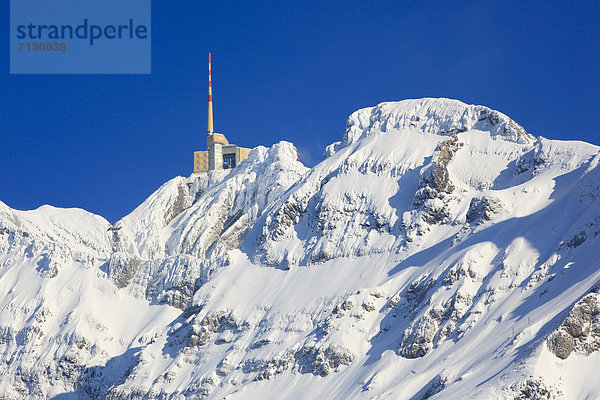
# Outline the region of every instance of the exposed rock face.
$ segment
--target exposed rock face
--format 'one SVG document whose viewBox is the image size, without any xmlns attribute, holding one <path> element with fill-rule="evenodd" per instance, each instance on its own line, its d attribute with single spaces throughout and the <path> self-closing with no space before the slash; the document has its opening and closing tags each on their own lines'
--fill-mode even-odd
<svg viewBox="0 0 600 400">
<path fill-rule="evenodd" d="M 567 242 L 567 246 L 573 248 L 577 247 L 585 242 L 587 238 L 587 234 L 586 231 L 582 230 L 575 235 Z"/>
<path fill-rule="evenodd" d="M 294 364 L 295 359 L 293 351 L 287 351 L 282 354 L 276 356 L 270 359 L 256 359 L 254 358 L 246 361 L 242 367 L 244 373 L 249 374 L 256 373 L 254 380 L 260 381 L 263 380 L 268 380 L 290 369 Z"/>
<path fill-rule="evenodd" d="M 429 307 L 422 317 L 414 321 L 404 332 L 397 353 L 401 356 L 410 359 L 419 358 L 424 356 L 439 343 L 443 341 L 446 337 L 463 333 L 468 327 L 461 327 L 462 318 L 466 315 L 467 311 L 472 305 L 473 301 L 473 297 L 468 294 L 464 294 L 459 291 L 452 298 L 439 306 Z"/>
<path fill-rule="evenodd" d="M 480 198 L 472 198 L 466 216 L 467 223 L 475 224 L 490 221 L 494 215 L 501 213 L 505 208 L 504 203 L 499 199 L 487 197 Z"/>
<path fill-rule="evenodd" d="M 341 366 L 349 365 L 355 358 L 354 354 L 348 350 L 340 346 L 330 346 L 325 349 L 305 346 L 295 354 L 296 362 L 300 373 L 310 373 L 324 377 L 336 370 Z"/>
<path fill-rule="evenodd" d="M 531 379 L 513 384 L 510 388 L 514 393 L 514 400 L 524 400 L 529 399 L 546 400 L 559 399 L 563 398 L 563 393 L 550 385 L 544 383 L 541 379 L 537 378 L 538 379 Z"/>
<path fill-rule="evenodd" d="M 211 267 L 206 265 L 207 263 L 192 256 L 182 255 L 165 258 L 143 263 L 136 278 L 142 285 L 138 286 L 141 291 L 145 289 L 144 294 L 145 298 L 153 303 L 160 304 L 167 304 L 181 309 L 185 309 L 190 305 L 195 291 L 207 281 L 211 273 Z M 170 271 L 170 274 L 166 275 L 160 271 Z"/>
<path fill-rule="evenodd" d="M 547 343 L 548 347 L 553 354 L 562 359 L 566 359 L 571 353 L 574 349 L 575 345 L 575 341 L 573 335 L 563 331 L 559 331 L 554 333 L 548 338 Z"/>
<path fill-rule="evenodd" d="M 455 187 L 450 178 L 448 166 L 454 154 L 462 145 L 458 140 L 457 136 L 453 135 L 449 140 L 444 141 L 439 144 L 439 152 L 436 160 L 433 164 L 433 167 L 427 170 L 421 177 L 418 190 L 415 194 L 413 202 L 414 207 L 421 210 L 423 220 L 428 224 L 437 224 L 448 221 L 449 215 L 447 196 L 453 192 Z"/>
<path fill-rule="evenodd" d="M 406 358 L 411 359 L 423 357 L 433 346 L 433 341 L 439 327 L 440 319 L 435 317 L 424 317 L 412 326 L 405 332 L 401 342 L 398 354 Z"/>
<path fill-rule="evenodd" d="M 185 182 L 179 182 L 177 185 L 177 195 L 168 209 L 166 210 L 164 224 L 167 225 L 177 216 L 186 209 L 190 207 L 190 198 L 189 187 L 190 185 Z"/>
<path fill-rule="evenodd" d="M 210 313 L 202 317 L 196 315 L 190 321 L 183 324 L 179 323 L 169 330 L 169 346 L 176 346 L 183 345 L 183 348 L 199 348 L 214 340 L 216 344 L 228 343 L 232 341 L 232 335 L 239 335 L 245 330 L 249 329 L 249 324 L 245 321 L 239 320 L 230 312 L 221 309 L 221 311 Z M 185 311 L 192 315 L 199 312 L 199 308 L 192 308 Z"/>
<path fill-rule="evenodd" d="M 248 328 L 248 324 L 237 320 L 234 316 L 226 312 L 219 312 L 221 313 L 210 314 L 193 324 L 192 325 L 186 347 L 205 346 L 215 333 L 221 333 L 229 331 L 236 335 L 241 331 Z M 221 338 L 218 342 L 223 343 L 228 341 L 228 339 Z"/>
<path fill-rule="evenodd" d="M 247 374 L 256 373 L 254 380 L 267 380 L 279 375 L 288 370 L 295 367 L 298 372 L 305 374 L 307 373 L 324 377 L 333 372 L 338 371 L 340 367 L 349 365 L 355 360 L 355 355 L 350 351 L 338 345 L 334 345 L 323 348 L 319 348 L 306 345 L 295 351 L 287 351 L 270 359 L 251 359 L 244 363 L 243 370 Z"/>
<path fill-rule="evenodd" d="M 440 150 L 437 161 L 433 169 L 432 182 L 434 189 L 440 192 L 450 193 L 455 189 L 451 181 L 450 183 L 449 174 L 447 168 L 452 156 L 459 146 L 458 140 L 457 136 L 454 135 L 450 140 L 440 143 Z"/>
<path fill-rule="evenodd" d="M 434 376 L 417 395 L 416 397 L 422 400 L 428 399 L 437 394 L 438 393 L 442 392 L 449 383 L 449 379 L 439 374 Z"/>
<path fill-rule="evenodd" d="M 565 359 L 574 351 L 580 354 L 588 355 L 600 349 L 600 296 L 595 293 L 590 293 L 573 306 L 567 317 L 557 330 L 550 335 L 547 340 L 547 346 L 552 353 L 561 359 Z"/>
<path fill-rule="evenodd" d="M 109 276 L 118 288 L 126 287 L 131 281 L 137 272 L 141 261 L 138 257 L 124 252 L 120 252 L 112 254 L 108 263 L 107 272 Z"/>
</svg>

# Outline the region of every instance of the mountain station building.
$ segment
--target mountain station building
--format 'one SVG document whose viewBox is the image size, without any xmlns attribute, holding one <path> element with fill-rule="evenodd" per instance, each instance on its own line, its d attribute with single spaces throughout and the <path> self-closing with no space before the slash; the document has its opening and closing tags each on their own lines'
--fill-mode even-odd
<svg viewBox="0 0 600 400">
<path fill-rule="evenodd" d="M 212 91 L 211 72 L 211 55 L 209 52 L 209 75 L 208 98 L 208 112 L 207 135 L 207 150 L 194 152 L 194 173 L 204 172 L 212 170 L 219 170 L 235 168 L 237 164 L 247 157 L 252 149 L 240 147 L 234 144 L 230 144 L 224 135 L 219 133 L 214 133 L 213 122 Z"/>
</svg>

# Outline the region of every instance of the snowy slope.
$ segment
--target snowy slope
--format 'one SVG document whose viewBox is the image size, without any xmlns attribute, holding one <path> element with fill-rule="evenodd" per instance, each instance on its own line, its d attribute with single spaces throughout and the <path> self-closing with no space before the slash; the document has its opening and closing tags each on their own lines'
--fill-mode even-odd
<svg viewBox="0 0 600 400">
<path fill-rule="evenodd" d="M 292 144 L 281 142 L 268 149 L 259 146 L 235 170 L 178 177 L 166 183 L 130 214 L 114 225 L 85 211 L 45 207 L 32 211 L 15 211 L 0 202 L 0 398 L 70 398 L 68 393 L 85 398 L 366 398 L 600 398 L 595 371 L 600 367 L 600 161 L 600 148 L 583 142 L 555 141 L 533 136 L 501 112 L 448 99 L 420 99 L 381 104 L 351 114 L 342 140 L 327 147 L 325 160 L 310 170 L 302 165 Z"/>
</svg>

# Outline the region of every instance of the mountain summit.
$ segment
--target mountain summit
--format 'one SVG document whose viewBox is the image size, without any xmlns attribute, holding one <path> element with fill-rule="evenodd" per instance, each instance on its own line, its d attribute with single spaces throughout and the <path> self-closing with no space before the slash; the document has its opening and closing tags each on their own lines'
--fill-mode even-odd
<svg viewBox="0 0 600 400">
<path fill-rule="evenodd" d="M 595 370 L 600 366 L 600 167 L 600 148 L 583 142 L 550 140 L 534 136 L 503 113 L 454 100 L 429 98 L 385 103 L 356 111 L 349 117 L 343 139 L 327 147 L 324 161 L 310 169 L 303 166 L 293 145 L 283 141 L 269 148 L 257 147 L 235 168 L 170 179 L 129 215 L 114 224 L 83 210 L 44 206 L 32 211 L 17 211 L 0 202 L 0 397 L 8 399 L 35 398 L 150 399 L 351 398 L 461 399 L 468 398 L 584 398 L 600 396 Z"/>
</svg>

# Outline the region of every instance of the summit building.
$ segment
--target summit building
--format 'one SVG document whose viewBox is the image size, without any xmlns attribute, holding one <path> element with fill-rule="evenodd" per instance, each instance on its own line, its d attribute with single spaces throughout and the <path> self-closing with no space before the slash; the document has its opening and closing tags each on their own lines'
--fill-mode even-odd
<svg viewBox="0 0 600 400">
<path fill-rule="evenodd" d="M 194 152 L 194 171 L 195 173 L 213 170 L 231 169 L 248 156 L 252 149 L 240 147 L 234 144 L 230 144 L 224 135 L 219 133 L 214 133 L 213 120 L 212 87 L 211 74 L 211 55 L 209 52 L 208 110 L 207 131 L 207 150 Z"/>
</svg>

